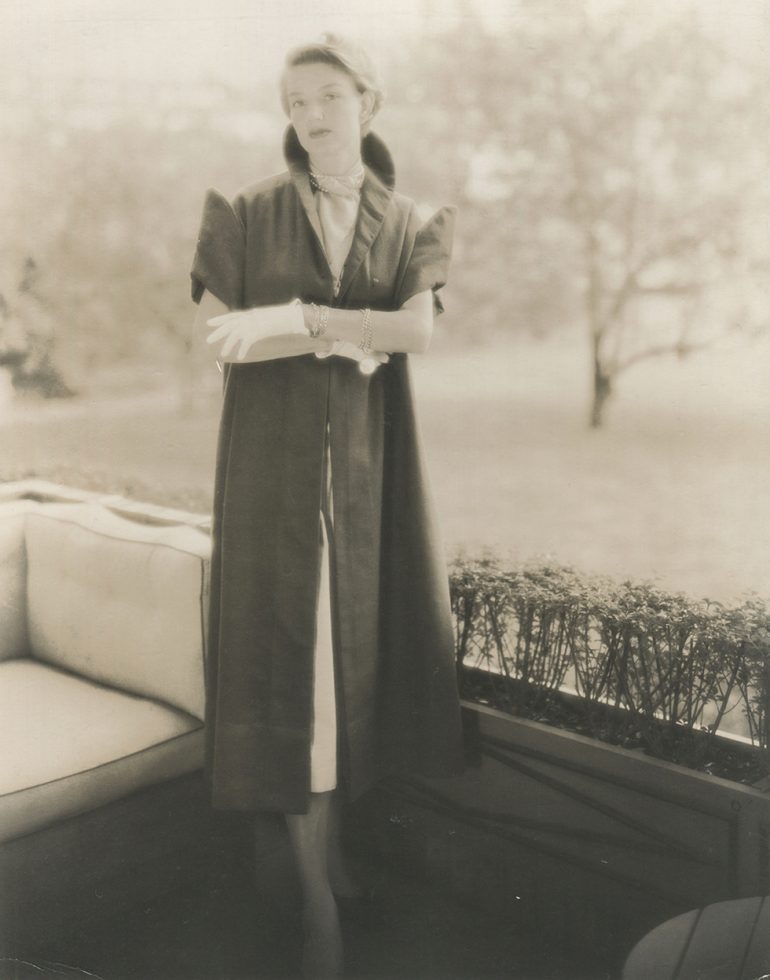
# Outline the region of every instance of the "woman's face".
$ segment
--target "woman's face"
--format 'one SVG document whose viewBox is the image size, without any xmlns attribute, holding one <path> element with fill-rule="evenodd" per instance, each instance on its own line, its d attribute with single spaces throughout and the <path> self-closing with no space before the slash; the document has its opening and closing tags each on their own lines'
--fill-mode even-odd
<svg viewBox="0 0 770 980">
<path fill-rule="evenodd" d="M 360 156 L 361 126 L 371 111 L 371 93 L 360 93 L 350 75 L 344 71 L 326 63 L 302 64 L 288 69 L 285 78 L 286 90 L 291 121 L 301 144 L 318 168 L 328 173 L 341 173 L 353 166 Z"/>
</svg>

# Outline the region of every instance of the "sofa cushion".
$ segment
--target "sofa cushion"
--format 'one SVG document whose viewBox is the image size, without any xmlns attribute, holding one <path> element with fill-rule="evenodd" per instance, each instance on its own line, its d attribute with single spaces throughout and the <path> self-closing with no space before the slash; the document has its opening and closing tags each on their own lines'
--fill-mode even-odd
<svg viewBox="0 0 770 980">
<path fill-rule="evenodd" d="M 203 761 L 203 727 L 198 719 L 162 704 L 115 690 L 30 658 L 0 662 L 0 799 L 0 841 L 12 839 L 112 801 L 153 784 L 201 768 Z"/>
<path fill-rule="evenodd" d="M 202 719 L 204 714 L 204 629 L 206 562 L 210 547 L 208 535 L 194 528 L 149 526 L 120 517 L 94 504 L 33 504 L 27 515 L 26 533 L 29 652 L 34 657 L 120 689 L 166 702 Z"/>
<path fill-rule="evenodd" d="M 0 508 L 0 603 L 0 661 L 26 655 L 28 651 L 26 600 L 26 563 L 25 530 L 28 504 L 16 501 Z"/>
</svg>

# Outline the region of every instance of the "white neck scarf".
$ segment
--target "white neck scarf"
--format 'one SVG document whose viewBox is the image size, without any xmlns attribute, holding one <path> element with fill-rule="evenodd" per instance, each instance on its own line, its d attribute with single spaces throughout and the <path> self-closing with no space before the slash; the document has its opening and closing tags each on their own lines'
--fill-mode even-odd
<svg viewBox="0 0 770 980">
<path fill-rule="evenodd" d="M 323 236 L 323 245 L 330 267 L 335 279 L 335 297 L 338 293 L 344 265 L 354 237 L 360 198 L 360 193 L 365 173 L 362 163 L 358 161 L 348 173 L 341 175 L 328 175 L 320 173 L 311 167 L 310 174 L 311 184 L 316 192 L 316 200 Z"/>
</svg>

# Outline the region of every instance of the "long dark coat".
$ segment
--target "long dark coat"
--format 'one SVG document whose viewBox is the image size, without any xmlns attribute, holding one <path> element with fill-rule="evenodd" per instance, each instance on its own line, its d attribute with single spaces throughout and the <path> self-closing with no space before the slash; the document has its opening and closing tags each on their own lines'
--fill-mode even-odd
<svg viewBox="0 0 770 980">
<path fill-rule="evenodd" d="M 215 809 L 306 811 L 309 803 L 316 598 L 320 573 L 319 522 L 325 429 L 329 419 L 334 501 L 335 566 L 332 573 L 334 657 L 338 692 L 338 780 L 351 800 L 387 773 L 450 774 L 462 770 L 462 741 L 446 568 L 434 519 L 416 420 L 407 354 L 395 354 L 371 376 L 361 373 L 353 361 L 336 356 L 321 360 L 312 354 L 227 367 L 216 471 L 207 678 L 207 733 L 205 769 Z M 289 171 L 244 189 L 231 203 L 212 189 L 207 194 L 192 275 L 196 303 L 206 288 L 232 309 L 300 300 L 347 308 L 398 309 L 411 295 L 445 283 L 455 210 L 444 207 L 422 226 L 412 201 L 395 192 L 393 163 L 383 143 L 372 133 L 361 144 L 366 173 L 355 236 L 336 300 L 307 173 L 307 158 L 290 126 L 284 144 Z"/>
</svg>

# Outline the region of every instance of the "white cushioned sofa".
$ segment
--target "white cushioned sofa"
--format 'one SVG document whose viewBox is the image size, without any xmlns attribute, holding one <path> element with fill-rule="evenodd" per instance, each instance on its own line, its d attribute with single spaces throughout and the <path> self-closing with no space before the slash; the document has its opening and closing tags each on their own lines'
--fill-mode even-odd
<svg viewBox="0 0 770 980">
<path fill-rule="evenodd" d="M 209 540 L 204 519 L 156 508 L 141 508 L 124 499 L 73 493 L 48 485 L 28 483 L 4 486 L 0 496 L 0 882 L 8 935 L 30 935 L 30 918 L 40 915 L 42 893 L 58 892 L 53 908 L 66 927 L 73 879 L 82 879 L 90 890 L 104 895 L 110 868 L 124 871 L 124 884 L 142 864 L 156 866 L 161 855 L 180 844 L 192 827 L 205 828 L 207 807 L 202 785 L 204 694 L 204 642 Z M 155 844 L 152 833 L 165 821 Z"/>
</svg>

